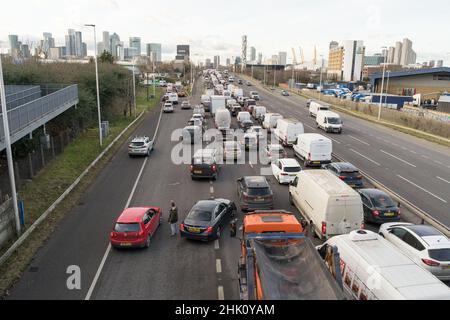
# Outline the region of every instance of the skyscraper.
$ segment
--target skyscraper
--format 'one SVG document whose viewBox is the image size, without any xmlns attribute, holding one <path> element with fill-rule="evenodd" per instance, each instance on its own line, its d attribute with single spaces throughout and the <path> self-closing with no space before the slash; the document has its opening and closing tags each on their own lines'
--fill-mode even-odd
<svg viewBox="0 0 450 320">
<path fill-rule="evenodd" d="M 190 55 L 190 46 L 188 45 L 177 45 L 177 57 L 175 57 L 179 60 L 184 60 L 187 62 L 189 61 Z"/>
<path fill-rule="evenodd" d="M 66 55 L 69 56 L 76 56 L 76 49 L 75 40 L 75 30 L 71 29 L 68 29 L 68 35 L 65 36 L 66 51 Z"/>
<path fill-rule="evenodd" d="M 139 37 L 130 37 L 129 40 L 129 46 L 130 48 L 134 48 L 137 50 L 133 51 L 137 54 L 135 55 L 140 55 L 142 53 L 141 48 L 141 38 Z"/>
<path fill-rule="evenodd" d="M 8 38 L 9 38 L 10 48 L 10 52 L 11 56 L 15 57 L 15 58 L 19 56 L 20 48 L 20 43 L 18 40 L 18 36 L 16 35 L 9 35 Z"/>
<path fill-rule="evenodd" d="M 444 64 L 444 61 L 442 60 L 438 60 L 436 66 L 438 68 L 442 68 Z"/>
<path fill-rule="evenodd" d="M 257 63 L 260 64 L 262 64 L 262 53 L 260 52 L 259 51 L 258 56 Z"/>
<path fill-rule="evenodd" d="M 55 46 L 55 41 L 53 37 L 52 38 L 52 33 L 44 32 L 43 35 L 43 40 L 41 43 L 41 47 L 43 52 L 48 56 L 49 54 L 50 48 L 56 47 Z"/>
<path fill-rule="evenodd" d="M 343 44 L 343 58 L 342 75 L 344 81 L 360 81 L 362 78 L 362 73 L 365 51 L 363 41 L 346 40 Z"/>
<path fill-rule="evenodd" d="M 394 59 L 393 63 L 396 65 L 400 65 L 401 63 L 402 53 L 402 49 L 403 45 L 402 42 L 396 42 L 395 50 Z"/>
<path fill-rule="evenodd" d="M 83 47 L 82 34 L 80 31 L 76 31 L 75 34 L 75 56 L 79 57 L 83 57 Z"/>
<path fill-rule="evenodd" d="M 389 47 L 388 53 L 387 62 L 391 64 L 394 63 L 395 55 L 395 47 Z"/>
<path fill-rule="evenodd" d="M 402 51 L 400 64 L 403 66 L 406 66 L 412 63 L 416 63 L 414 62 L 416 61 L 412 62 L 413 55 L 411 51 L 412 51 L 412 41 L 406 38 L 403 40 L 402 47 Z"/>
<path fill-rule="evenodd" d="M 256 49 L 255 47 L 251 47 L 250 50 L 250 60 L 253 64 L 254 61 L 256 61 Z"/>
<path fill-rule="evenodd" d="M 147 50 L 146 48 L 147 56 L 148 56 L 153 60 L 156 62 L 161 62 L 162 60 L 162 53 L 161 44 L 159 43 L 150 43 L 148 44 L 147 45 Z"/>
<path fill-rule="evenodd" d="M 278 57 L 278 64 L 281 65 L 286 66 L 287 62 L 287 52 L 279 52 Z"/>
<path fill-rule="evenodd" d="M 100 52 L 100 55 L 104 51 L 111 53 L 111 47 L 110 40 L 110 36 L 108 31 L 103 31 L 102 38 L 102 50 L 98 52 Z"/>
<path fill-rule="evenodd" d="M 231 59 L 229 58 L 227 58 L 226 61 L 226 67 L 230 67 L 231 63 Z"/>
<path fill-rule="evenodd" d="M 218 56 L 214 56 L 214 69 L 218 69 L 220 66 L 220 56 L 216 55 Z"/>
<path fill-rule="evenodd" d="M 115 58 L 119 58 L 119 54 L 118 49 L 121 45 L 121 43 L 119 35 L 115 33 L 113 33 L 110 37 L 110 51 L 111 55 Z"/>
<path fill-rule="evenodd" d="M 241 56 L 240 62 L 241 64 L 241 69 L 244 70 L 246 66 L 247 62 L 247 36 L 245 35 L 243 35 L 242 38 Z"/>
</svg>

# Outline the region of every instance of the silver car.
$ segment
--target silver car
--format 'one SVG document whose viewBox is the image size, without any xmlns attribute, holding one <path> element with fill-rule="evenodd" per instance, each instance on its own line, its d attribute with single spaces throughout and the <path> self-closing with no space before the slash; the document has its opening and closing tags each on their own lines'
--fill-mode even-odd
<svg viewBox="0 0 450 320">
<path fill-rule="evenodd" d="M 149 156 L 152 150 L 153 150 L 154 144 L 153 140 L 146 136 L 142 136 L 144 137 L 137 137 L 132 140 L 128 147 L 128 153 L 130 157 L 137 156 Z"/>
</svg>

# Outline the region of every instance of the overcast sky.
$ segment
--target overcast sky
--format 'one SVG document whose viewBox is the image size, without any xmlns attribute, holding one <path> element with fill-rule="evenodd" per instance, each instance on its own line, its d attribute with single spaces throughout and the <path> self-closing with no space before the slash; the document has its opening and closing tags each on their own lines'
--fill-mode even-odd
<svg viewBox="0 0 450 320">
<path fill-rule="evenodd" d="M 8 47 L 7 34 L 17 34 L 22 42 L 31 42 L 42 38 L 42 32 L 52 32 L 57 45 L 64 45 L 64 36 L 69 28 L 83 31 L 83 40 L 88 43 L 89 51 L 93 50 L 93 40 L 92 31 L 83 27 L 85 23 L 97 24 L 97 38 L 101 39 L 101 31 L 117 32 L 127 47 L 129 36 L 140 36 L 143 43 L 158 42 L 163 45 L 163 59 L 173 59 L 176 44 L 190 44 L 194 60 L 220 55 L 223 62 L 228 57 L 240 55 L 241 37 L 245 33 L 248 37 L 248 47 L 253 46 L 267 58 L 281 51 L 288 51 L 288 62 L 292 60 L 291 47 L 295 48 L 298 54 L 299 46 L 303 46 L 306 60 L 312 59 L 314 45 L 318 45 L 318 54 L 328 55 L 328 45 L 331 40 L 341 41 L 349 39 L 364 40 L 368 54 L 379 52 L 381 46 L 393 46 L 395 42 L 408 36 L 413 42 L 413 48 L 418 54 L 418 62 L 442 58 L 450 66 L 450 20 L 448 15 L 450 11 L 450 2 L 443 0 L 411 1 L 403 0 L 379 0 L 375 2 L 350 0 L 343 1 L 323 0 L 309 1 L 303 0 L 224 0 L 220 1 L 202 0 L 69 0 L 17 0 L 2 2 L 0 13 L 0 38 L 2 48 Z"/>
</svg>

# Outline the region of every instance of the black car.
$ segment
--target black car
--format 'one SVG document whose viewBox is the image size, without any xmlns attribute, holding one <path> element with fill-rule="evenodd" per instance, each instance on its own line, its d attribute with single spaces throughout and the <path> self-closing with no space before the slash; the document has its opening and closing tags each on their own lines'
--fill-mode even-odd
<svg viewBox="0 0 450 320">
<path fill-rule="evenodd" d="M 238 113 L 242 111 L 242 107 L 238 105 L 233 105 L 235 106 L 231 106 L 231 115 L 234 117 L 236 117 Z"/>
<path fill-rule="evenodd" d="M 216 159 L 216 152 L 212 149 L 201 149 L 196 152 L 193 157 L 191 162 L 190 169 L 191 177 L 193 180 L 199 178 L 206 178 L 216 180 L 218 175 L 218 165 Z"/>
<path fill-rule="evenodd" d="M 252 120 L 243 120 L 243 121 L 239 123 L 240 128 L 245 132 L 251 127 L 254 125 Z"/>
<path fill-rule="evenodd" d="M 359 191 L 362 200 L 364 212 L 364 221 L 369 222 L 380 224 L 391 222 L 396 222 L 400 221 L 400 210 L 399 205 L 394 202 L 386 193 L 380 190 L 376 189 L 360 189 Z"/>
<path fill-rule="evenodd" d="M 243 177 L 237 180 L 237 193 L 239 200 L 240 206 L 242 211 L 267 210 L 274 208 L 273 197 L 273 193 L 265 177 L 261 176 L 246 176 L 248 177 Z"/>
<path fill-rule="evenodd" d="M 238 80 L 238 84 L 242 85 L 243 84 L 243 80 L 239 79 Z"/>
<path fill-rule="evenodd" d="M 363 188 L 363 183 L 362 176 L 358 169 L 350 163 L 338 162 L 324 165 L 323 164 L 322 168 L 328 170 L 335 175 L 345 182 L 350 186 L 354 188 Z"/>
<path fill-rule="evenodd" d="M 230 218 L 234 217 L 236 209 L 235 205 L 232 201 L 224 199 L 216 199 L 214 200 L 203 200 L 196 203 L 192 208 L 189 213 L 180 226 L 180 233 L 182 237 L 197 240 L 208 241 L 220 238 L 221 232 L 223 228 Z"/>
</svg>

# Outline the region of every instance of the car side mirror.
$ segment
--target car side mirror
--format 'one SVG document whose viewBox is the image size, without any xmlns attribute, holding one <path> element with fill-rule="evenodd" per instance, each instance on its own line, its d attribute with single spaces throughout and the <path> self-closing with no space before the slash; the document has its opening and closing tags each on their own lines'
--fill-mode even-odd
<svg viewBox="0 0 450 320">
<path fill-rule="evenodd" d="M 397 205 L 399 209 L 400 207 L 401 209 L 401 203 L 399 201 Z"/>
</svg>

